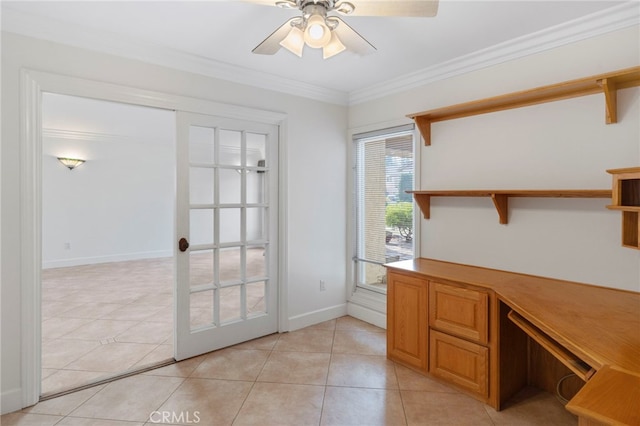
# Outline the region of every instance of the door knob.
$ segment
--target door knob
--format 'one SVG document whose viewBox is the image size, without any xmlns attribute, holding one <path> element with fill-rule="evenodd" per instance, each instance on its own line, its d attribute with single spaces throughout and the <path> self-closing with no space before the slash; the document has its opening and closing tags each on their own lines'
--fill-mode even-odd
<svg viewBox="0 0 640 426">
<path fill-rule="evenodd" d="M 182 252 L 185 252 L 189 247 L 189 243 L 187 239 L 185 238 L 181 238 L 178 243 L 179 250 Z"/>
</svg>

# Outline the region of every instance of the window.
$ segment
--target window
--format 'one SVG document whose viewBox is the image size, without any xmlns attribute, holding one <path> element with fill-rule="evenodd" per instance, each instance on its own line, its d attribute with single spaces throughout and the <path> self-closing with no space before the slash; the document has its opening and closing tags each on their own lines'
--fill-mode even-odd
<svg viewBox="0 0 640 426">
<path fill-rule="evenodd" d="M 355 169 L 355 244 L 354 265 L 356 286 L 379 292 L 386 293 L 386 270 L 383 266 L 385 263 L 414 258 L 414 244 L 413 240 L 414 218 L 412 196 L 404 191 L 414 189 L 414 141 L 413 124 L 383 131 L 354 135 Z"/>
</svg>

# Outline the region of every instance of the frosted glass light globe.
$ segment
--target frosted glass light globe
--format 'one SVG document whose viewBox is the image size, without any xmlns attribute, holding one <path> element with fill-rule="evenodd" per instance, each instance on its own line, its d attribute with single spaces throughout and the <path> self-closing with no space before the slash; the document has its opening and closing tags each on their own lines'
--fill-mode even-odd
<svg viewBox="0 0 640 426">
<path fill-rule="evenodd" d="M 331 39 L 331 31 L 325 23 L 323 15 L 313 15 L 308 19 L 306 28 L 304 32 L 304 40 L 307 45 L 313 48 L 321 48 L 327 45 Z"/>
</svg>

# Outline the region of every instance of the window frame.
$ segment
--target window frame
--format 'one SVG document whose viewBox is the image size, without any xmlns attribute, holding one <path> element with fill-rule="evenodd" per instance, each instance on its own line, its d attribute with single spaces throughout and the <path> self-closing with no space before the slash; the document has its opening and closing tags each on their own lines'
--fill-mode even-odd
<svg viewBox="0 0 640 426">
<path fill-rule="evenodd" d="M 370 137 L 391 135 L 395 133 L 409 131 L 413 134 L 414 156 L 414 188 L 419 188 L 421 180 L 421 162 L 423 139 L 414 124 L 404 121 L 385 125 L 371 126 L 351 129 L 349 133 L 348 156 L 348 208 L 347 239 L 347 277 L 349 281 L 347 287 L 347 302 L 381 313 L 386 314 L 386 291 L 376 290 L 358 285 L 357 280 L 357 240 L 358 236 L 357 217 L 357 205 L 358 201 L 357 184 L 357 145 L 356 140 Z M 420 211 L 414 202 L 413 214 L 414 218 L 413 242 L 414 246 L 414 258 L 420 257 L 421 247 L 421 220 Z"/>
</svg>

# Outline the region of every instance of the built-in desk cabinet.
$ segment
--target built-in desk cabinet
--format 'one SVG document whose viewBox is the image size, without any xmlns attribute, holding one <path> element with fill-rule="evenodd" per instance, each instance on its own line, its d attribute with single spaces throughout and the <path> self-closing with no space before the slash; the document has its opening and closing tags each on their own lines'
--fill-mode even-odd
<svg viewBox="0 0 640 426">
<path fill-rule="evenodd" d="M 566 408 L 578 416 L 580 424 L 640 425 L 640 315 L 640 293 L 428 259 L 420 258 L 388 264 L 387 323 L 387 347 L 389 359 L 451 385 L 498 410 L 524 387 L 530 386 L 558 394 L 569 401 Z"/>
<path fill-rule="evenodd" d="M 497 351 L 490 349 L 494 343 L 489 338 L 490 299 L 494 296 L 489 292 L 468 286 L 426 280 L 419 277 L 393 271 L 388 271 L 387 341 L 388 358 L 414 369 L 446 381 L 484 402 L 498 408 L 499 403 L 491 392 L 490 375 L 491 356 L 495 357 Z"/>
<path fill-rule="evenodd" d="M 554 393 L 558 378 L 572 372 L 545 352 L 549 345 L 542 347 L 528 338 L 509 316 L 512 309 L 500 302 L 495 292 L 490 288 L 471 285 L 467 282 L 431 279 L 421 274 L 389 268 L 387 282 L 387 352 L 388 358 L 417 371 L 443 381 L 498 410 L 508 400 L 524 386 L 533 385 Z M 580 388 L 580 384 L 570 392 L 575 393 Z"/>
</svg>

